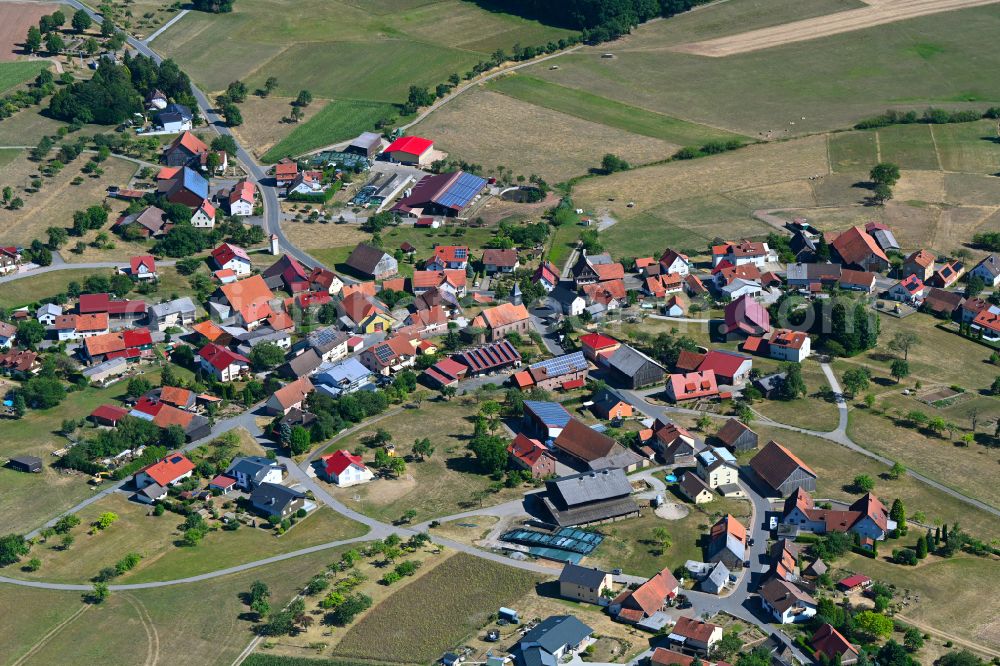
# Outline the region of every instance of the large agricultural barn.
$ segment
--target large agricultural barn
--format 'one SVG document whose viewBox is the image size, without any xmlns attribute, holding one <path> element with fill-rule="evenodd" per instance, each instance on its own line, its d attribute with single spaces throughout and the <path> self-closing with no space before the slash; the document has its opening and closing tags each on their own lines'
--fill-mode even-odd
<svg viewBox="0 0 1000 666">
<path fill-rule="evenodd" d="M 487 184 L 486 180 L 478 176 L 460 171 L 424 177 L 413 189 L 409 196 L 404 197 L 394 206 L 393 211 L 415 217 L 430 215 L 439 215 L 453 217 L 461 217 L 471 204 L 475 202 Z"/>
</svg>

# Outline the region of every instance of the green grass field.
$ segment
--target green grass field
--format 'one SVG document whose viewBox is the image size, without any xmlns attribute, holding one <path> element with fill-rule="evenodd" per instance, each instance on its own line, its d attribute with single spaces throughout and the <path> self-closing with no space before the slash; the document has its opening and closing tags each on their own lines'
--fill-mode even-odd
<svg viewBox="0 0 1000 666">
<path fill-rule="evenodd" d="M 511 75 L 490 83 L 490 88 L 523 101 L 637 134 L 657 138 L 680 145 L 699 145 L 708 141 L 741 138 L 737 135 L 632 106 L 583 91 L 557 85 L 531 76 Z"/>
<path fill-rule="evenodd" d="M 6 62 L 0 63 L 0 95 L 17 86 L 31 80 L 41 71 L 51 66 L 51 63 L 44 61 L 21 61 L 19 62 Z"/>
<path fill-rule="evenodd" d="M 369 9 L 368 3 L 349 4 L 332 0 L 245 0 L 228 15 L 188 15 L 159 37 L 156 44 L 177 61 L 194 79 L 211 90 L 221 90 L 232 80 L 243 77 L 256 86 L 270 76 L 278 76 L 278 93 L 294 96 L 300 89 L 309 88 L 315 96 L 404 102 L 409 84 L 437 85 L 454 72 L 461 73 L 497 48 L 509 48 L 516 44 L 542 44 L 570 33 L 513 16 L 482 10 L 473 3 L 449 0 L 420 4 L 384 5 Z"/>
<path fill-rule="evenodd" d="M 882 161 L 896 163 L 902 169 L 929 170 L 937 170 L 941 168 L 934 146 L 930 126 L 926 125 L 899 125 L 880 129 L 878 133 L 881 150 Z"/>
<path fill-rule="evenodd" d="M 375 607 L 347 632 L 333 651 L 334 658 L 358 659 L 386 662 L 429 663 L 446 650 L 461 645 L 466 638 L 485 624 L 498 607 L 508 604 L 521 597 L 541 581 L 543 577 L 459 552 L 449 558 Z M 461 583 L 475 581 L 475 586 Z"/>
<path fill-rule="evenodd" d="M 971 106 L 967 100 L 975 100 L 978 109 L 1000 100 L 1000 83 L 981 74 L 1000 65 L 1000 53 L 995 38 L 1000 25 L 1000 9 L 996 5 L 937 14 L 838 35 L 721 58 L 710 58 L 672 52 L 660 37 L 658 30 L 681 30 L 685 19 L 712 24 L 714 14 L 724 17 L 715 23 L 725 31 L 754 27 L 725 21 L 729 3 L 720 3 L 683 17 L 641 27 L 619 42 L 582 50 L 559 59 L 559 70 L 548 70 L 547 64 L 529 68 L 523 73 L 624 103 L 691 121 L 748 135 L 777 137 L 847 127 L 861 119 L 894 107 L 922 110 L 930 104 L 959 108 Z M 711 28 L 696 37 L 716 36 L 719 28 Z M 601 58 L 601 53 L 611 50 L 617 56 L 612 59 Z M 677 40 L 689 41 L 684 34 L 676 34 Z M 933 54 L 924 47 L 934 45 Z"/>
<path fill-rule="evenodd" d="M 942 167 L 949 171 L 995 174 L 1000 168 L 1000 148 L 995 121 L 984 120 L 979 122 L 931 126 L 940 157 Z"/>
<path fill-rule="evenodd" d="M 303 124 L 296 126 L 292 132 L 267 152 L 262 158 L 265 163 L 272 163 L 288 155 L 296 156 L 317 148 L 335 143 L 345 138 L 352 138 L 362 132 L 371 129 L 378 120 L 394 115 L 395 107 L 385 103 L 336 100 L 328 104 L 318 113 Z"/>
<path fill-rule="evenodd" d="M 851 132 L 837 133 L 829 135 L 828 140 L 831 167 L 834 172 L 841 172 L 851 173 L 867 171 L 878 162 L 877 155 L 876 132 Z"/>
</svg>

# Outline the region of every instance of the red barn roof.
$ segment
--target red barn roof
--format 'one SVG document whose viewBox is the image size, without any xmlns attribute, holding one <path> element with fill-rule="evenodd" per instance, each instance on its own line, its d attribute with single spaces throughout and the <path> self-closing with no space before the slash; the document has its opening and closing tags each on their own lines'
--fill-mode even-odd
<svg viewBox="0 0 1000 666">
<path fill-rule="evenodd" d="M 420 155 L 433 146 L 433 141 L 428 139 L 416 136 L 406 136 L 398 138 L 394 141 L 386 148 L 385 152 L 389 153 L 398 151 L 413 154 Z"/>
</svg>

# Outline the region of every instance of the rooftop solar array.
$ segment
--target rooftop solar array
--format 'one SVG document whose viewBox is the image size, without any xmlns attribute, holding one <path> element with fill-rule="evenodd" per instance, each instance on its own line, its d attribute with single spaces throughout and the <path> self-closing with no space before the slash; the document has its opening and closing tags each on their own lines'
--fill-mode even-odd
<svg viewBox="0 0 1000 666">
<path fill-rule="evenodd" d="M 396 356 L 395 351 L 387 344 L 383 343 L 374 347 L 373 352 L 381 363 L 386 364 Z"/>
<path fill-rule="evenodd" d="M 489 344 L 454 355 L 452 359 L 466 366 L 474 373 L 487 372 L 495 368 L 519 362 L 521 358 L 519 353 L 510 341 L 505 339 L 495 343 Z"/>
<path fill-rule="evenodd" d="M 571 417 L 569 413 L 561 404 L 553 402 L 533 401 L 524 401 L 524 407 L 537 416 L 541 421 L 547 425 L 559 427 L 564 426 L 570 421 Z"/>
<path fill-rule="evenodd" d="M 556 377 L 588 369 L 588 363 L 582 351 L 578 351 L 560 356 L 555 358 L 540 361 L 529 366 L 530 369 L 544 369 L 549 377 Z"/>
<path fill-rule="evenodd" d="M 467 173 L 462 173 L 447 189 L 436 198 L 434 202 L 444 207 L 460 210 L 466 207 L 485 187 L 487 182 L 484 178 Z"/>
<path fill-rule="evenodd" d="M 567 527 L 550 534 L 526 529 L 517 529 L 504 533 L 500 538 L 501 540 L 522 545 L 552 548 L 587 555 L 597 548 L 604 539 L 601 535 L 577 529 Z"/>
</svg>

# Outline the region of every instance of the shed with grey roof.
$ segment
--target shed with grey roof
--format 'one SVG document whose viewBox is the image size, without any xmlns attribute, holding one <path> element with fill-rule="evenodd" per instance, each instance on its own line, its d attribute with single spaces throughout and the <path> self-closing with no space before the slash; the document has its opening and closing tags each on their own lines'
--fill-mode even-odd
<svg viewBox="0 0 1000 666">
<path fill-rule="evenodd" d="M 666 374 L 665 368 L 647 355 L 627 345 L 622 345 L 609 359 L 608 364 L 612 380 L 617 384 L 630 389 L 635 389 L 663 382 Z"/>
<path fill-rule="evenodd" d="M 187 326 L 194 322 L 196 311 L 195 303 L 188 297 L 183 297 L 166 302 L 149 306 L 146 313 L 148 325 L 162 331 L 174 326 Z"/>
<path fill-rule="evenodd" d="M 699 587 L 702 591 L 714 594 L 719 594 L 724 590 L 730 579 L 730 572 L 726 566 L 721 562 L 717 562 L 704 579 L 700 582 Z"/>
</svg>

